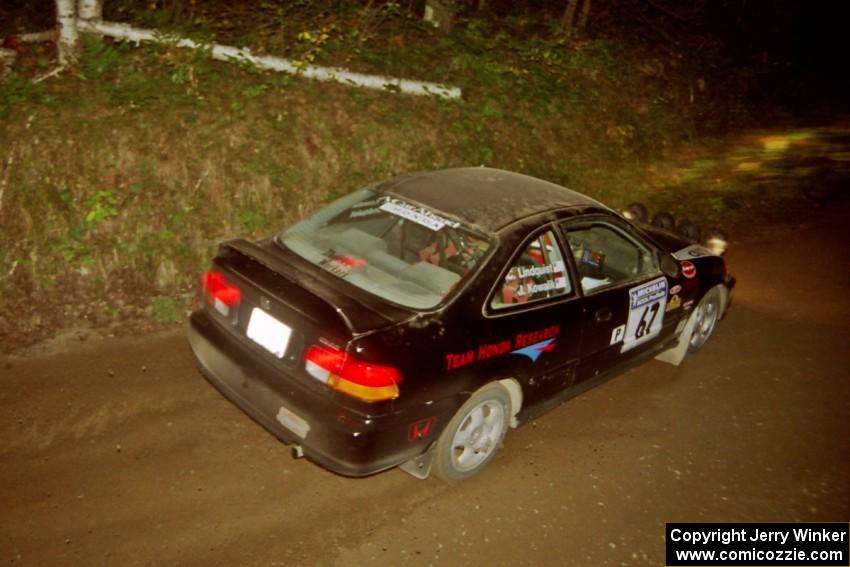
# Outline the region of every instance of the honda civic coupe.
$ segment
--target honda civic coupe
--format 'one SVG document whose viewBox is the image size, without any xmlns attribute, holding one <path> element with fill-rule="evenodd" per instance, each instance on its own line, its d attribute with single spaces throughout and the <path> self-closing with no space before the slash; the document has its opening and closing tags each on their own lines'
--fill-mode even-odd
<svg viewBox="0 0 850 567">
<path fill-rule="evenodd" d="M 342 475 L 360 477 L 398 466 L 421 479 L 431 474 L 450 482 L 471 477 L 492 461 L 507 432 L 630 365 L 654 357 L 676 364 L 705 343 L 729 304 L 734 283 L 723 258 L 698 245 L 651 226 L 637 225 L 587 196 L 530 176 L 487 168 L 462 168 L 399 176 L 352 193 L 273 236 L 253 243 L 239 238 L 221 244 L 208 272 L 202 274 L 203 306 L 190 317 L 189 340 L 202 374 L 227 398 L 303 457 Z"/>
</svg>

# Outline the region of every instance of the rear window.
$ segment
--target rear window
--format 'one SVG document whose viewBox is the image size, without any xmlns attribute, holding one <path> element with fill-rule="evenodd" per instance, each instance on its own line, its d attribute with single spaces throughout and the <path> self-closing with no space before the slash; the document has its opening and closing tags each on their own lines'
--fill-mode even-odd
<svg viewBox="0 0 850 567">
<path fill-rule="evenodd" d="M 491 239 L 438 212 L 393 196 L 380 195 L 368 190 L 362 190 L 341 199 L 281 233 L 276 238 L 277 242 L 313 264 L 358 287 L 394 303 L 417 309 L 428 309 L 437 305 L 466 277 L 472 274 L 491 248 Z"/>
</svg>

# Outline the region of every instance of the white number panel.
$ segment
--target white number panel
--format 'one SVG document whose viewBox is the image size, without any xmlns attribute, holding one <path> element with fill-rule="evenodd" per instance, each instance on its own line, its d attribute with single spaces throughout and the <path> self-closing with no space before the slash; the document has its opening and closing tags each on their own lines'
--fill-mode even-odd
<svg viewBox="0 0 850 567">
<path fill-rule="evenodd" d="M 621 352 L 627 351 L 656 337 L 661 331 L 668 294 L 668 290 L 666 278 L 662 276 L 645 284 L 629 289 L 630 308 Z"/>
</svg>

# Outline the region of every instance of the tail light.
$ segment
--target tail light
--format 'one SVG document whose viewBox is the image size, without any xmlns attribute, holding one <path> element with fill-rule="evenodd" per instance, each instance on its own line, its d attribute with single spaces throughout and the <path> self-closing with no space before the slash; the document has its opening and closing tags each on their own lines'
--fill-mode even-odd
<svg viewBox="0 0 850 567">
<path fill-rule="evenodd" d="M 398 385 L 401 381 L 401 375 L 397 368 L 370 363 L 337 349 L 323 345 L 312 345 L 305 352 L 305 369 L 311 376 L 348 395 L 370 402 L 394 399 L 399 395 Z"/>
<path fill-rule="evenodd" d="M 226 280 L 223 274 L 217 271 L 207 271 L 202 276 L 201 281 L 204 292 L 208 302 L 220 313 L 225 316 L 229 315 L 231 308 L 240 305 L 242 298 L 242 290 L 234 284 Z"/>
</svg>

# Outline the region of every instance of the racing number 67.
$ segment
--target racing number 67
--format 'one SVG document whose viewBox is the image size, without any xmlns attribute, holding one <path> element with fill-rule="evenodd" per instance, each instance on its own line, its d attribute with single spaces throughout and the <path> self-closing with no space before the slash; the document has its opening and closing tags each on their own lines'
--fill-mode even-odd
<svg viewBox="0 0 850 567">
<path fill-rule="evenodd" d="M 635 331 L 635 338 L 638 339 L 645 335 L 651 328 L 660 307 L 660 302 L 656 302 L 645 307 Z M 647 315 L 649 315 L 649 319 L 647 322 Z"/>
</svg>

